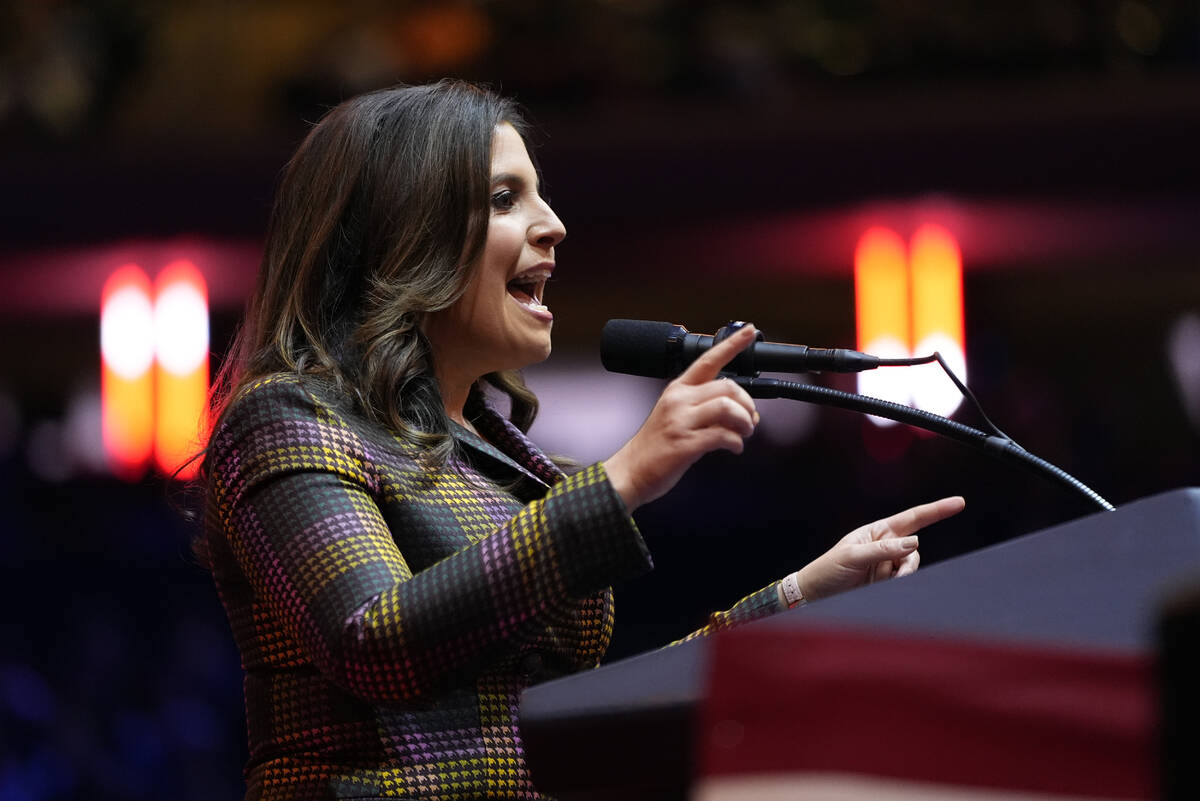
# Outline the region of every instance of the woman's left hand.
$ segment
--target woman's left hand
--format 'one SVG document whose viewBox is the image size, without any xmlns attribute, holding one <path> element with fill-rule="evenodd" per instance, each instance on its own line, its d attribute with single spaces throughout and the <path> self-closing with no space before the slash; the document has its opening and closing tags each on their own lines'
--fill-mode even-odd
<svg viewBox="0 0 1200 801">
<path fill-rule="evenodd" d="M 913 573 L 919 565 L 918 538 L 914 532 L 960 512 L 965 506 L 964 498 L 956 496 L 913 507 L 856 529 L 845 536 L 829 550 L 800 570 L 798 576 L 800 588 L 806 600 L 825 597 L 871 582 Z"/>
</svg>

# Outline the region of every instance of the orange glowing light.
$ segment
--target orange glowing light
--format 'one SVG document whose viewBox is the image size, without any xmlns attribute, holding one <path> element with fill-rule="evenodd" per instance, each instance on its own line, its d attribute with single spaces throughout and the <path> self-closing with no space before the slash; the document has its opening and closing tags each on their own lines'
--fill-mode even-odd
<svg viewBox="0 0 1200 801">
<path fill-rule="evenodd" d="M 964 335 L 962 277 L 962 260 L 958 245 L 953 236 L 943 228 L 933 225 L 923 225 L 912 237 L 910 255 L 912 286 L 913 337 L 919 351 L 921 342 L 932 336 L 944 336 L 961 345 Z"/>
<path fill-rule="evenodd" d="M 150 297 L 150 280 L 136 264 L 127 264 L 117 269 L 107 280 L 101 292 L 101 361 L 102 434 L 106 454 L 113 473 L 127 480 L 137 480 L 144 474 L 151 455 L 153 422 L 153 387 L 151 369 L 153 358 L 153 313 Z"/>
<path fill-rule="evenodd" d="M 163 474 L 185 480 L 194 477 L 199 463 L 191 459 L 204 444 L 207 434 L 206 404 L 209 386 L 209 330 L 206 282 L 192 262 L 176 261 L 166 266 L 157 277 L 155 284 L 154 329 L 155 370 L 154 451 L 156 465 Z"/>
<path fill-rule="evenodd" d="M 908 356 L 911 338 L 909 306 L 909 279 L 904 241 L 893 230 L 874 226 L 860 237 L 855 253 L 855 280 L 857 349 L 885 358 L 903 358 Z M 858 373 L 857 382 L 859 393 L 899 403 L 908 403 L 909 394 L 903 376 L 894 370 L 882 369 Z M 871 417 L 873 421 L 884 426 L 893 424 L 889 419 Z"/>
<path fill-rule="evenodd" d="M 855 255 L 855 283 L 857 322 L 857 348 L 867 350 L 882 343 L 893 343 L 906 350 L 910 341 L 909 294 L 909 281 L 904 242 L 893 230 L 875 227 L 864 233 L 857 244 Z"/>
<path fill-rule="evenodd" d="M 936 225 L 925 224 L 915 232 L 910 243 L 910 262 L 912 313 L 912 349 L 915 356 L 939 352 L 962 381 L 966 380 L 963 297 L 962 260 L 958 243 L 948 231 Z M 962 401 L 961 395 L 937 365 L 927 365 L 913 371 L 913 399 L 916 406 L 936 414 L 947 415 L 953 412 Z"/>
<path fill-rule="evenodd" d="M 855 251 L 855 279 L 857 348 L 884 358 L 902 358 L 940 352 L 954 372 L 965 381 L 966 372 L 963 299 L 962 260 L 958 243 L 946 229 L 926 223 L 915 232 L 907 249 L 898 234 L 886 228 L 872 227 L 861 236 Z M 936 364 L 910 368 L 887 368 L 858 374 L 858 392 L 944 415 L 954 412 L 962 397 Z M 890 425 L 890 421 L 872 417 L 880 425 Z"/>
</svg>

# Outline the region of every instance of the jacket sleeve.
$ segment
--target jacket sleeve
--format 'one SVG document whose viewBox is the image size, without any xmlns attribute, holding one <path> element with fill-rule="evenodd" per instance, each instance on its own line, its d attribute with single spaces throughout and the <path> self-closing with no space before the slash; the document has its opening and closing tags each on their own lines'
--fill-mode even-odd
<svg viewBox="0 0 1200 801">
<path fill-rule="evenodd" d="M 705 626 L 670 644 L 674 645 L 711 634 L 780 612 L 787 608 L 780 599 L 779 582 L 777 581 L 738 601 L 730 610 L 711 613 Z"/>
<path fill-rule="evenodd" d="M 209 457 L 213 512 L 234 558 L 256 598 L 322 672 L 359 697 L 376 702 L 413 700 L 452 674 L 483 666 L 508 640 L 535 625 L 565 601 L 587 597 L 617 581 L 646 572 L 652 566 L 643 540 L 599 464 L 562 480 L 489 535 L 414 575 L 374 501 L 381 484 L 361 439 L 337 414 L 315 401 L 294 382 L 256 386 L 237 401 L 212 441 Z"/>
</svg>

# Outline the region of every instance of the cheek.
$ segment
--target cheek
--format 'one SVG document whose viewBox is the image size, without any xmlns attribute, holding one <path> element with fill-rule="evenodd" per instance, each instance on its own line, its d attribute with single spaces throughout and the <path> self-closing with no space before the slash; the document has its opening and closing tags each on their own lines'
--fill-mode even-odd
<svg viewBox="0 0 1200 801">
<path fill-rule="evenodd" d="M 453 315 L 453 323 L 459 334 L 474 338 L 494 338 L 497 332 L 503 329 L 502 319 L 506 312 L 505 305 L 507 293 L 506 285 L 501 278 L 491 271 L 484 270 L 477 276 L 461 299 L 452 307 Z"/>
<path fill-rule="evenodd" d="M 490 225 L 479 273 L 470 294 L 470 314 L 475 320 L 499 318 L 506 313 L 505 302 L 508 296 L 507 281 L 514 272 L 522 251 L 524 240 L 523 232 L 508 218 L 501 218 Z"/>
<path fill-rule="evenodd" d="M 489 272 L 493 269 L 506 276 L 520 254 L 525 240 L 524 231 L 516 216 L 509 216 L 495 217 L 490 221 L 486 239 L 483 260 L 483 268 Z"/>
</svg>

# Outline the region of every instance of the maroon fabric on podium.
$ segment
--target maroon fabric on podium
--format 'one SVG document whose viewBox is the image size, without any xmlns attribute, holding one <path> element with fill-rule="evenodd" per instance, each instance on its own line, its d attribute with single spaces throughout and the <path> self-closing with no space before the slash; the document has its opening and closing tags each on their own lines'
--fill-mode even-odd
<svg viewBox="0 0 1200 801">
<path fill-rule="evenodd" d="M 722 632 L 713 643 L 710 682 L 699 731 L 698 778 L 771 773 L 854 774 L 944 785 L 1113 798 L 1151 798 L 1156 796 L 1155 707 L 1152 666 L 1148 657 L 1107 651 L 1040 648 L 921 636 L 882 635 L 839 630 L 752 628 Z"/>
</svg>

